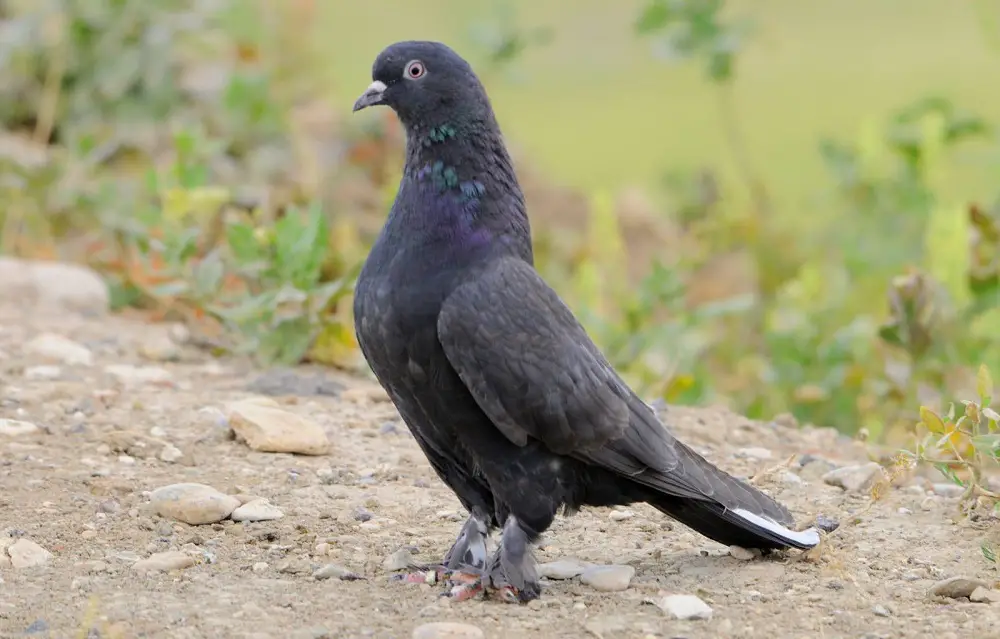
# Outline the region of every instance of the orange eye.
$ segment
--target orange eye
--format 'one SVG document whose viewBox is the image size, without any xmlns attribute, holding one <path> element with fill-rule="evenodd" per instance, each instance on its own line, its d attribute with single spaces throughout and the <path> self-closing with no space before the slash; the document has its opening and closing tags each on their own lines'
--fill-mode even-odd
<svg viewBox="0 0 1000 639">
<path fill-rule="evenodd" d="M 404 74 L 407 79 L 413 80 L 418 79 L 424 76 L 426 72 L 426 69 L 423 63 L 415 59 L 407 64 Z"/>
</svg>

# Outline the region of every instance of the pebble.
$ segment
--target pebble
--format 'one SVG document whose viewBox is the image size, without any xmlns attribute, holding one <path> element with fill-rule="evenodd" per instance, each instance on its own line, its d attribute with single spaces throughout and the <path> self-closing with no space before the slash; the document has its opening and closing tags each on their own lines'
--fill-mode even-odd
<svg viewBox="0 0 1000 639">
<path fill-rule="evenodd" d="M 16 299 L 22 304 L 26 302 L 41 306 L 55 306 L 76 311 L 104 314 L 108 311 L 110 296 L 107 284 L 97 273 L 86 267 L 49 261 L 37 261 L 0 257 L 0 299 Z"/>
<path fill-rule="evenodd" d="M 278 408 L 276 402 L 265 399 L 237 401 L 227 407 L 229 423 L 236 436 L 246 442 L 250 448 L 261 452 L 292 453 L 311 455 L 322 455 L 329 452 L 330 445 L 326 433 L 318 424 L 307 418 Z"/>
<path fill-rule="evenodd" d="M 801 478 L 807 481 L 811 481 L 818 480 L 831 471 L 836 470 L 836 466 L 829 461 L 819 458 L 812 458 L 803 463 L 798 473 Z"/>
<path fill-rule="evenodd" d="M 265 562 L 257 562 L 252 565 L 252 571 L 256 573 L 260 573 L 264 572 L 269 569 L 269 565 Z"/>
<path fill-rule="evenodd" d="M 989 585 L 983 581 L 978 579 L 956 576 L 936 582 L 932 585 L 929 590 L 930 595 L 949 598 L 956 598 L 968 597 L 978 588 L 988 589 Z"/>
<path fill-rule="evenodd" d="M 691 595 L 668 595 L 659 599 L 649 600 L 666 613 L 679 620 L 707 620 L 711 619 L 713 612 L 712 608 L 697 596 Z"/>
<path fill-rule="evenodd" d="M 143 572 L 166 572 L 188 568 L 196 564 L 196 560 L 191 556 L 178 551 L 164 551 L 152 555 L 148 558 L 137 561 L 132 565 L 132 569 Z"/>
<path fill-rule="evenodd" d="M 360 575 L 338 564 L 331 563 L 323 566 L 311 574 L 313 578 L 319 580 L 324 580 L 334 578 L 345 580 L 357 580 L 364 579 Z"/>
<path fill-rule="evenodd" d="M 874 606 L 872 610 L 874 615 L 881 617 L 890 617 L 892 613 L 884 606 L 879 604 Z"/>
<path fill-rule="evenodd" d="M 827 484 L 842 488 L 847 492 L 862 492 L 871 488 L 882 475 L 882 468 L 877 462 L 870 462 L 866 464 L 839 468 L 822 475 L 822 480 Z"/>
<path fill-rule="evenodd" d="M 183 451 L 171 444 L 166 444 L 161 450 L 158 455 L 158 458 L 162 461 L 169 463 L 175 463 L 181 460 L 184 456 Z"/>
<path fill-rule="evenodd" d="M 481 629 L 475 626 L 469 624 L 453 622 L 434 622 L 423 624 L 415 628 L 411 634 L 412 639 L 485 639 L 485 634 Z"/>
<path fill-rule="evenodd" d="M 243 522 L 248 522 L 267 521 L 280 519 L 284 517 L 284 513 L 266 499 L 255 499 L 237 507 L 231 514 L 232 521 Z"/>
<path fill-rule="evenodd" d="M 263 373 L 246 385 L 246 389 L 251 392 L 272 396 L 337 396 L 344 388 L 343 384 L 327 378 L 321 373 L 310 375 L 303 374 L 291 369 L 273 369 Z"/>
<path fill-rule="evenodd" d="M 1000 602 L 1000 591 L 995 590 L 982 587 L 977 587 L 969 596 L 970 601 L 978 603 L 995 603 Z"/>
<path fill-rule="evenodd" d="M 28 568 L 45 564 L 52 558 L 52 553 L 33 541 L 25 538 L 21 538 L 7 547 L 7 553 L 9 556 L 11 565 L 17 569 Z"/>
<path fill-rule="evenodd" d="M 24 345 L 25 352 L 50 360 L 69 365 L 92 366 L 94 362 L 92 353 L 88 348 L 64 336 L 51 333 L 43 333 Z"/>
<path fill-rule="evenodd" d="M 383 569 L 388 572 L 400 571 L 408 568 L 414 564 L 413 558 L 411 553 L 407 548 L 402 548 L 389 555 L 383 562 Z"/>
<path fill-rule="evenodd" d="M 778 474 L 778 480 L 782 483 L 788 485 L 802 485 L 806 483 L 800 476 L 788 470 L 781 470 Z"/>
<path fill-rule="evenodd" d="M 38 432 L 40 430 L 36 425 L 31 422 L 7 419 L 0 419 L 0 436 L 16 437 Z"/>
<path fill-rule="evenodd" d="M 180 350 L 176 343 L 166 334 L 161 334 L 146 338 L 138 347 L 139 354 L 146 359 L 151 361 L 162 362 L 177 361 L 180 357 Z"/>
<path fill-rule="evenodd" d="M 216 523 L 230 516 L 240 505 L 239 500 L 206 485 L 195 483 L 178 483 L 155 489 L 150 496 L 151 504 L 159 515 L 193 525 Z"/>
<path fill-rule="evenodd" d="M 747 448 L 741 448 L 735 452 L 734 456 L 738 458 L 743 458 L 760 461 L 772 459 L 773 455 L 772 451 L 762 447 L 749 447 Z"/>
<path fill-rule="evenodd" d="M 749 549 L 733 545 L 729 546 L 729 554 L 735 559 L 743 561 L 749 561 L 759 557 L 763 554 L 757 549 Z"/>
<path fill-rule="evenodd" d="M 933 492 L 940 497 L 949 498 L 959 498 L 965 493 L 965 487 L 952 483 L 933 483 L 932 488 Z"/>
<path fill-rule="evenodd" d="M 58 379 L 62 376 L 62 370 L 59 366 L 53 365 L 39 365 L 25 368 L 23 375 L 27 380 L 44 381 L 50 381 Z"/>
<path fill-rule="evenodd" d="M 632 566 L 624 565 L 590 566 L 580 574 L 581 582 L 586 585 L 603 592 L 612 592 L 623 591 L 627 589 L 636 570 Z"/>
<path fill-rule="evenodd" d="M 617 522 L 624 521 L 630 519 L 634 516 L 634 512 L 627 510 L 612 510 L 609 514 L 609 520 Z"/>
<path fill-rule="evenodd" d="M 575 559 L 564 559 L 545 563 L 538 565 L 538 570 L 539 576 L 550 579 L 561 580 L 571 579 L 580 575 L 590 567 L 590 565 Z"/>
<path fill-rule="evenodd" d="M 148 385 L 167 385 L 172 383 L 173 377 L 171 373 L 165 369 L 159 367 L 137 366 L 126 364 L 107 365 L 103 370 L 114 377 L 127 388 L 138 387 Z"/>
</svg>

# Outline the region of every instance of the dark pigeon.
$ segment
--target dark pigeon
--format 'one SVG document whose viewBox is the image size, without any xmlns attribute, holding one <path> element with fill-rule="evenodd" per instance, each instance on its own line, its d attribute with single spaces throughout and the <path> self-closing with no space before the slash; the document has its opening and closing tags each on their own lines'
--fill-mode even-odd
<svg viewBox="0 0 1000 639">
<path fill-rule="evenodd" d="M 652 410 L 620 378 L 567 307 L 534 269 L 530 230 L 524 199 L 486 92 L 468 63 L 447 46 L 436 42 L 408 41 L 390 45 L 374 60 L 372 83 L 354 105 L 354 111 L 379 104 L 393 108 L 407 131 L 406 160 L 396 199 L 357 281 L 354 308 L 357 336 L 362 352 L 438 475 L 453 490 L 470 515 L 441 569 L 456 585 L 451 594 L 464 599 L 482 591 L 499 591 L 505 599 L 525 601 L 538 597 L 541 588 L 530 546 L 552 523 L 558 511 L 571 513 L 583 506 L 617 506 L 643 501 L 719 543 L 759 549 L 812 548 L 820 539 L 815 528 L 796 533 L 788 510 L 758 490 L 720 470 L 667 432 Z M 492 529 L 502 529 L 497 550 L 488 555 L 487 538 Z"/>
</svg>

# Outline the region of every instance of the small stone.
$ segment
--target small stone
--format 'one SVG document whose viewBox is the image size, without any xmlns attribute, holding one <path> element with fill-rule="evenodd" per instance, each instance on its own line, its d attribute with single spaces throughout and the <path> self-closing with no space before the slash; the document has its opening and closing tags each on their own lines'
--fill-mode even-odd
<svg viewBox="0 0 1000 639">
<path fill-rule="evenodd" d="M 932 488 L 933 492 L 940 497 L 949 498 L 959 498 L 965 493 L 965 487 L 952 483 L 933 483 Z"/>
<path fill-rule="evenodd" d="M 912 510 L 909 509 L 909 508 L 901 507 L 897 509 L 897 513 L 901 515 L 908 515 L 912 514 Z"/>
<path fill-rule="evenodd" d="M 806 483 L 800 476 L 788 470 L 781 470 L 778 474 L 778 481 L 784 484 L 792 486 L 793 485 L 802 485 Z"/>
<path fill-rule="evenodd" d="M 890 617 L 892 613 L 884 606 L 879 604 L 874 606 L 872 610 L 874 615 L 881 617 Z"/>
<path fill-rule="evenodd" d="M 259 401 L 246 400 L 231 404 L 228 408 L 229 423 L 237 438 L 245 441 L 250 448 L 263 452 L 292 453 L 311 455 L 322 455 L 329 452 L 329 441 L 325 432 L 318 424 L 306 418 L 290 412 L 279 409 L 273 401 L 268 405 Z"/>
<path fill-rule="evenodd" d="M 713 612 L 712 608 L 697 596 L 691 595 L 668 595 L 658 599 L 650 601 L 666 613 L 679 620 L 707 620 L 711 619 Z"/>
<path fill-rule="evenodd" d="M 582 574 L 590 565 L 574 559 L 564 559 L 541 564 L 538 567 L 539 576 L 550 579 L 561 580 L 571 579 Z"/>
<path fill-rule="evenodd" d="M 7 419 L 0 419 L 0 436 L 16 437 L 38 432 L 40 430 L 36 425 L 31 422 Z"/>
<path fill-rule="evenodd" d="M 183 451 L 171 444 L 166 444 L 161 450 L 158 455 L 158 458 L 162 461 L 169 463 L 175 463 L 181 460 L 184 456 Z"/>
<path fill-rule="evenodd" d="M 102 314 L 108 312 L 110 296 L 108 286 L 98 274 L 90 269 L 79 265 L 39 260 L 23 260 L 12 258 L 0 257 L 0 299 L 16 299 L 21 303 L 28 303 L 40 306 L 58 307 L 79 312 Z"/>
<path fill-rule="evenodd" d="M 623 591 L 627 589 L 636 570 L 632 566 L 624 565 L 608 565 L 606 566 L 595 566 L 587 568 L 580 576 L 582 583 L 602 592 L 612 592 Z"/>
<path fill-rule="evenodd" d="M 630 519 L 634 516 L 634 512 L 627 510 L 612 510 L 609 514 L 609 518 L 611 521 L 618 522 L 624 521 Z"/>
<path fill-rule="evenodd" d="M 180 483 L 159 488 L 153 491 L 150 497 L 151 504 L 156 512 L 162 516 L 177 520 L 192 525 L 216 523 L 230 516 L 240 505 L 239 500 L 206 485 L 195 483 Z"/>
<path fill-rule="evenodd" d="M 132 566 L 133 569 L 141 572 L 166 572 L 188 568 L 196 564 L 196 560 L 191 556 L 178 551 L 166 551 L 153 554 L 148 558 L 137 561 Z"/>
<path fill-rule="evenodd" d="M 484 639 L 485 635 L 481 629 L 475 626 L 469 624 L 453 622 L 433 622 L 420 625 L 415 628 L 411 634 L 412 639 Z"/>
<path fill-rule="evenodd" d="M 866 464 L 839 468 L 824 474 L 822 478 L 825 483 L 842 488 L 848 492 L 856 493 L 869 490 L 883 474 L 882 468 L 877 462 L 871 462 Z"/>
<path fill-rule="evenodd" d="M 95 539 L 98 534 L 96 530 L 85 530 L 80 533 L 80 538 L 87 540 Z"/>
<path fill-rule="evenodd" d="M 141 356 L 151 361 L 162 362 L 175 361 L 180 358 L 180 350 L 175 342 L 167 334 L 160 334 L 147 337 L 139 346 L 138 351 Z"/>
<path fill-rule="evenodd" d="M 946 579 L 937 582 L 930 587 L 929 591 L 931 595 L 949 598 L 954 598 L 969 597 L 978 588 L 990 588 L 987 583 L 978 579 L 957 576 Z"/>
<path fill-rule="evenodd" d="M 147 385 L 156 386 L 169 385 L 173 383 L 173 375 L 165 369 L 158 367 L 135 366 L 126 364 L 107 365 L 103 370 L 114 377 L 127 388 L 139 387 Z"/>
<path fill-rule="evenodd" d="M 979 586 L 969 596 L 970 601 L 977 603 L 986 603 L 990 604 L 1000 602 L 1000 591 L 995 590 Z"/>
<path fill-rule="evenodd" d="M 393 572 L 403 570 L 408 568 L 414 564 L 413 558 L 411 553 L 407 548 L 402 548 L 389 555 L 383 562 L 383 569 L 387 572 Z"/>
<path fill-rule="evenodd" d="M 807 481 L 814 481 L 822 478 L 824 475 L 837 469 L 835 465 L 828 461 L 817 457 L 813 457 L 801 462 L 801 467 L 798 473 L 801 478 Z"/>
<path fill-rule="evenodd" d="M 62 370 L 59 366 L 53 365 L 39 365 L 25 368 L 24 373 L 24 377 L 29 380 L 40 381 L 50 381 L 58 379 L 62 376 Z"/>
<path fill-rule="evenodd" d="M 344 387 L 340 383 L 326 378 L 321 372 L 311 375 L 302 374 L 292 369 L 275 369 L 264 372 L 246 386 L 250 392 L 273 396 L 338 396 Z"/>
<path fill-rule="evenodd" d="M 774 417 L 772 421 L 775 425 L 786 428 L 797 429 L 799 426 L 797 419 L 793 414 L 785 412 L 787 413 L 782 413 Z"/>
<path fill-rule="evenodd" d="M 331 563 L 323 566 L 312 573 L 313 579 L 322 580 L 334 578 L 347 581 L 354 580 L 359 580 L 364 579 L 360 575 L 338 564 Z"/>
<path fill-rule="evenodd" d="M 750 561 L 761 556 L 762 553 L 756 549 L 749 549 L 733 545 L 729 546 L 729 552 L 732 557 L 738 560 L 745 561 Z"/>
<path fill-rule="evenodd" d="M 243 522 L 248 522 L 267 521 L 280 519 L 284 517 L 284 513 L 265 499 L 258 499 L 246 503 L 238 507 L 231 513 L 231 517 L 234 521 Z"/>
<path fill-rule="evenodd" d="M 772 451 L 768 449 L 760 447 L 750 447 L 746 448 L 742 448 L 736 451 L 735 457 L 761 461 L 771 459 L 773 455 Z"/>
<path fill-rule="evenodd" d="M 25 344 L 24 348 L 25 352 L 53 361 L 68 365 L 93 366 L 93 355 L 88 348 L 64 336 L 51 333 L 44 333 Z"/>
<path fill-rule="evenodd" d="M 354 512 L 354 519 L 360 522 L 365 522 L 369 521 L 373 518 L 373 514 L 364 507 L 358 507 Z"/>
<path fill-rule="evenodd" d="M 264 572 L 269 568 L 269 564 L 265 562 L 257 562 L 252 565 L 252 571 L 256 573 L 260 573 Z"/>
<path fill-rule="evenodd" d="M 6 548 L 12 566 L 17 569 L 23 569 L 42 565 L 48 562 L 52 557 L 52 553 L 33 541 L 25 538 L 21 538 Z"/>
</svg>

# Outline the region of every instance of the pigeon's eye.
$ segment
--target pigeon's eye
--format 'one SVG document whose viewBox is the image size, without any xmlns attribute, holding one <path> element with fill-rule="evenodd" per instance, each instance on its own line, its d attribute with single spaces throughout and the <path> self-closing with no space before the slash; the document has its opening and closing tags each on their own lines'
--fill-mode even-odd
<svg viewBox="0 0 1000 639">
<path fill-rule="evenodd" d="M 407 64 L 405 70 L 404 75 L 407 79 L 414 80 L 418 79 L 424 76 L 426 72 L 426 69 L 423 63 L 418 60 L 414 60 Z"/>
</svg>

